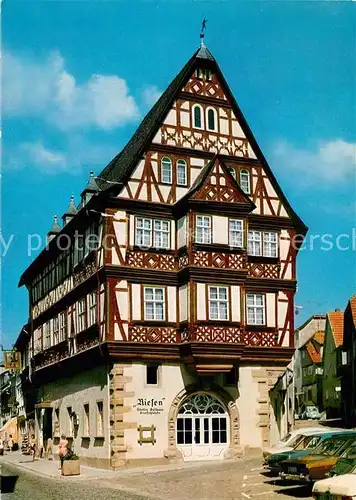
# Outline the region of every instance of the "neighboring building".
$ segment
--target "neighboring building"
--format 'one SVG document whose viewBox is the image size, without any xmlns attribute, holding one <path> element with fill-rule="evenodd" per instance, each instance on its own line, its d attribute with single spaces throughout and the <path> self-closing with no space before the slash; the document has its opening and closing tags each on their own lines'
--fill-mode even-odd
<svg viewBox="0 0 356 500">
<path fill-rule="evenodd" d="M 341 379 L 343 414 L 345 424 L 350 427 L 356 427 L 356 295 L 354 295 L 348 303 L 344 315 L 344 324 L 343 347 L 341 371 Z"/>
<path fill-rule="evenodd" d="M 322 362 L 323 366 L 323 407 L 326 412 L 327 419 L 338 419 L 342 417 L 341 402 L 341 382 L 339 368 L 342 363 L 342 351 L 344 327 L 344 313 L 338 309 L 333 312 L 328 312 L 327 317 L 325 331 L 325 338 Z"/>
<path fill-rule="evenodd" d="M 280 438 L 284 437 L 294 428 L 295 420 L 295 390 L 294 385 L 293 362 L 291 362 L 287 367 L 283 374 L 279 376 L 275 385 L 270 391 L 270 399 L 274 418 L 277 423 L 278 433 L 273 438 L 274 443 Z"/>
<path fill-rule="evenodd" d="M 17 413 L 16 390 L 16 376 L 12 371 L 8 370 L 1 366 L 0 371 L 0 438 L 4 440 L 5 444 L 11 435 L 14 442 L 18 443 L 17 424 Z"/>
<path fill-rule="evenodd" d="M 313 336 L 318 332 L 325 332 L 326 314 L 322 315 L 313 315 L 299 327 L 295 331 L 295 352 L 293 358 L 294 387 L 295 393 L 295 411 L 299 416 L 301 412 L 306 398 L 304 391 L 303 370 L 303 365 L 306 361 L 302 357 L 303 352 L 300 348 L 308 343 Z M 306 356 L 308 360 L 307 352 L 304 356 Z"/>
<path fill-rule="evenodd" d="M 31 376 L 37 391 L 36 410 L 36 434 L 40 446 L 50 439 L 56 444 L 63 431 L 84 463 L 105 467 L 162 462 L 168 459 L 200 460 L 233 456 L 251 448 L 260 448 L 268 444 L 277 427 L 269 400 L 269 391 L 291 361 L 293 349 L 297 243 L 301 243 L 307 229 L 290 206 L 265 159 L 214 58 L 203 43 L 159 99 L 122 152 L 111 161 L 98 178 L 99 186 L 92 175 L 78 207 L 71 201 L 61 229 L 56 218 L 49 236 L 49 244 L 22 275 L 19 286 L 26 285 L 30 296 Z"/>
<path fill-rule="evenodd" d="M 299 408 L 302 412 L 306 406 L 315 405 L 321 413 L 323 410 L 323 398 L 322 389 L 323 374 L 322 361 L 325 332 L 321 330 L 317 330 L 313 335 L 306 343 L 299 348 L 301 363 L 300 365 L 302 382 L 301 389 L 301 395 L 299 399 Z"/>
</svg>

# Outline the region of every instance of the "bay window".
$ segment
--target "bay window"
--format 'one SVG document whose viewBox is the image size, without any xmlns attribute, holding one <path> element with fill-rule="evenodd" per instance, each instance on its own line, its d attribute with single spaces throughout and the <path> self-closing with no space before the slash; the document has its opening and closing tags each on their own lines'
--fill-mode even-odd
<svg viewBox="0 0 356 500">
<path fill-rule="evenodd" d="M 277 257 L 278 253 L 277 248 L 277 233 L 275 232 L 264 232 L 263 235 L 263 252 L 264 256 L 269 257 Z"/>
<path fill-rule="evenodd" d="M 228 320 L 228 288 L 220 286 L 209 286 L 209 320 Z"/>
<path fill-rule="evenodd" d="M 86 326 L 85 322 L 86 306 L 86 300 L 87 299 L 83 298 L 79 300 L 77 304 L 78 312 L 78 332 L 80 332 L 84 330 Z"/>
<path fill-rule="evenodd" d="M 229 245 L 233 247 L 237 247 L 242 248 L 243 246 L 243 222 L 242 220 L 230 219 L 229 222 Z"/>
<path fill-rule="evenodd" d="M 197 243 L 211 244 L 211 217 L 209 216 L 203 216 L 197 215 L 196 218 L 196 231 L 195 238 Z"/>
<path fill-rule="evenodd" d="M 248 293 L 246 296 L 247 314 L 247 325 L 265 325 L 265 296 L 262 294 L 252 294 Z"/>
<path fill-rule="evenodd" d="M 248 234 L 248 254 L 254 256 L 262 256 L 272 258 L 278 258 L 278 237 L 276 232 L 270 231 L 265 232 L 252 230 Z"/>
<path fill-rule="evenodd" d="M 154 320 L 163 321 L 165 318 L 165 292 L 164 288 L 150 287 L 144 287 L 144 320 Z"/>
<path fill-rule="evenodd" d="M 262 241 L 261 232 L 259 231 L 249 231 L 248 236 L 248 254 L 250 255 L 257 256 L 261 256 L 262 254 Z"/>
<path fill-rule="evenodd" d="M 136 225 L 135 244 L 140 247 L 147 248 L 151 247 L 165 249 L 170 249 L 170 220 L 164 220 L 156 219 L 154 220 L 145 218 L 137 217 L 136 220 Z"/>
</svg>

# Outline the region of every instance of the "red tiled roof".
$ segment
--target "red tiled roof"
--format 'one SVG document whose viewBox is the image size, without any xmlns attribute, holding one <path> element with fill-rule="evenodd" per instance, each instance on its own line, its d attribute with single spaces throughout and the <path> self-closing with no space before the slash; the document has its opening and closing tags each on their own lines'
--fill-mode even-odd
<svg viewBox="0 0 356 500">
<path fill-rule="evenodd" d="M 325 332 L 323 330 L 319 330 L 313 335 L 312 339 L 316 341 L 318 344 L 322 345 L 324 344 L 325 336 Z"/>
<path fill-rule="evenodd" d="M 306 349 L 313 363 L 320 363 L 321 361 L 321 354 L 317 350 L 311 341 L 306 345 Z"/>
<path fill-rule="evenodd" d="M 354 324 L 356 327 L 356 295 L 354 295 L 350 300 L 350 306 L 353 319 Z"/>
<path fill-rule="evenodd" d="M 335 344 L 336 347 L 342 346 L 343 342 L 343 333 L 344 317 L 344 313 L 341 311 L 334 311 L 328 313 L 328 316 L 332 332 L 334 336 Z"/>
</svg>

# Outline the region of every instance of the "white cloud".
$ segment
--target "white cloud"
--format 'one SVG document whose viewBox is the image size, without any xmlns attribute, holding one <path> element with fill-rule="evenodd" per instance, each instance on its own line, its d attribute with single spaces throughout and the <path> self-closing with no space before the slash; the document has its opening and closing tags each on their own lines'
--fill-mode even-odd
<svg viewBox="0 0 356 500">
<path fill-rule="evenodd" d="M 287 142 L 282 141 L 277 143 L 272 154 L 272 168 L 274 164 L 287 176 L 293 180 L 295 175 L 303 174 L 299 178 L 307 184 L 325 183 L 330 184 L 347 182 L 353 179 L 356 180 L 356 143 L 347 142 L 341 139 L 335 139 L 330 141 L 320 141 L 314 150 L 303 149 L 299 149 Z"/>
<path fill-rule="evenodd" d="M 70 137 L 67 144 L 63 150 L 51 148 L 44 145 L 42 141 L 32 142 L 25 142 L 14 148 L 4 150 L 4 169 L 16 170 L 29 167 L 50 175 L 55 175 L 63 173 L 75 174 L 80 173 L 82 166 L 91 167 L 98 173 L 102 170 L 103 166 L 110 161 L 113 156 L 117 153 L 117 147 L 106 144 L 94 144 L 88 139 L 81 137 Z"/>
<path fill-rule="evenodd" d="M 106 129 L 111 129 L 136 119 L 140 115 L 134 97 L 130 95 L 126 81 L 115 75 L 109 75 L 93 74 L 85 83 L 78 83 L 73 75 L 66 70 L 64 60 L 59 53 L 51 53 L 47 59 L 41 61 L 23 56 L 19 57 L 5 51 L 3 55 L 3 110 L 5 115 L 12 116 L 36 116 L 42 118 L 63 129 L 94 126 Z"/>
<path fill-rule="evenodd" d="M 154 105 L 162 94 L 162 93 L 155 85 L 151 85 L 144 88 L 142 93 L 144 102 L 146 105 L 150 107 Z"/>
</svg>

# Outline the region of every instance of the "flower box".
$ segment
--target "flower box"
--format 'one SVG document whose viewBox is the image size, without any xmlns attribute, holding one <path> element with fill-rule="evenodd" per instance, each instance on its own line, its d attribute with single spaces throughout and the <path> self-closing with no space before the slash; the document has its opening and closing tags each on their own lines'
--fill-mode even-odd
<svg viewBox="0 0 356 500">
<path fill-rule="evenodd" d="M 67 476 L 80 475 L 80 460 L 65 460 L 63 461 L 62 470 L 62 474 L 63 476 Z"/>
</svg>

